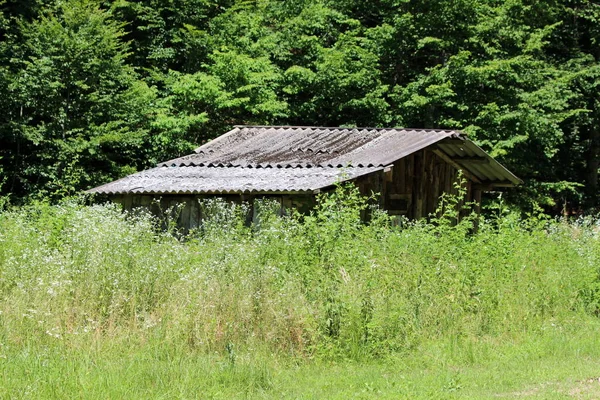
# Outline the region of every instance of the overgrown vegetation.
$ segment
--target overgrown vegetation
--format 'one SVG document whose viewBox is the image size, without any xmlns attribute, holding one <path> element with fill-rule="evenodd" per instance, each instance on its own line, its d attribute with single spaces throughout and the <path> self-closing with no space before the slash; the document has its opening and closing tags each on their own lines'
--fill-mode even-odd
<svg viewBox="0 0 600 400">
<path fill-rule="evenodd" d="M 351 186 L 321 198 L 315 213 L 303 218 L 297 216 L 279 217 L 269 202 L 259 205 L 259 224 L 248 227 L 239 206 L 214 201 L 204 207 L 212 213 L 199 230 L 179 239 L 155 228 L 156 222 L 148 215 L 123 213 L 114 205 L 84 206 L 73 200 L 54 206 L 38 204 L 0 213 L 0 358 L 4 371 L 27 350 L 47 354 L 62 351 L 86 358 L 95 354 L 110 364 L 111 348 L 126 358 L 147 350 L 147 359 L 181 357 L 228 366 L 232 385 L 239 379 L 260 379 L 254 374 L 274 373 L 272 361 L 286 365 L 359 360 L 370 365 L 398 357 L 418 363 L 425 346 L 446 343 L 462 361 L 486 343 L 505 344 L 540 340 L 550 334 L 572 339 L 580 328 L 597 326 L 600 309 L 600 231 L 598 222 L 589 218 L 567 223 L 536 216 L 524 221 L 499 209 L 496 215 L 485 220 L 473 215 L 456 223 L 454 211 L 448 211 L 430 223 L 416 222 L 393 228 L 387 215 L 375 211 L 369 224 L 361 223 L 360 212 L 369 205 Z M 272 354 L 263 371 L 252 360 Z M 270 389 L 259 384 L 249 391 Z M 247 368 L 252 378 L 241 378 Z"/>
</svg>

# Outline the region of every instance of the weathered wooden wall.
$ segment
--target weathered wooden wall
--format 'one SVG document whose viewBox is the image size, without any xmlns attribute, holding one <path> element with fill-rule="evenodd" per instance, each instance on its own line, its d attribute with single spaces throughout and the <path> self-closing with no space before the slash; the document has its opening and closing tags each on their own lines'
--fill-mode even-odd
<svg viewBox="0 0 600 400">
<path fill-rule="evenodd" d="M 362 194 L 380 193 L 380 206 L 393 215 L 401 215 L 413 219 L 419 219 L 434 214 L 439 204 L 439 198 L 444 193 L 457 194 L 455 184 L 458 179 L 458 170 L 439 156 L 431 149 L 424 149 L 394 162 L 390 167 L 383 171 L 377 172 L 358 178 L 355 182 Z M 159 217 L 177 218 L 178 225 L 187 230 L 198 227 L 203 216 L 199 201 L 208 197 L 220 197 L 227 201 L 238 203 L 247 202 L 250 206 L 248 223 L 257 216 L 253 208 L 254 199 L 267 198 L 280 202 L 282 211 L 294 208 L 302 212 L 308 212 L 315 204 L 315 194 L 256 194 L 248 195 L 242 194 L 218 195 L 167 195 L 157 196 L 128 194 L 112 197 L 113 201 L 121 203 L 126 211 L 139 207 L 145 207 Z M 481 201 L 481 190 L 474 187 L 471 182 L 467 180 L 466 189 L 466 201 Z"/>
<path fill-rule="evenodd" d="M 148 210 L 154 215 L 164 220 L 176 220 L 178 226 L 186 231 L 198 227 L 203 217 L 202 200 L 209 198 L 220 198 L 228 202 L 239 204 L 245 201 L 249 206 L 247 221 L 250 222 L 256 218 L 255 200 L 262 199 L 274 200 L 280 204 L 282 212 L 292 209 L 307 213 L 314 205 L 314 196 L 305 194 L 271 194 L 249 195 L 228 194 L 208 195 L 172 195 L 168 194 L 159 196 L 130 194 L 112 196 L 111 200 L 122 205 L 123 209 L 129 211 L 139 208 L 144 208 Z"/>
<path fill-rule="evenodd" d="M 444 193 L 457 194 L 455 184 L 458 179 L 458 170 L 438 156 L 431 149 L 424 149 L 394 162 L 392 166 L 384 171 L 368 175 L 357 180 L 357 184 L 363 194 L 377 193 L 381 195 L 380 205 L 391 215 L 402 215 L 412 219 L 419 219 L 434 214 L 439 204 L 439 198 Z M 466 201 L 476 200 L 480 202 L 481 191 L 474 188 L 471 182 L 467 180 L 466 189 Z"/>
</svg>

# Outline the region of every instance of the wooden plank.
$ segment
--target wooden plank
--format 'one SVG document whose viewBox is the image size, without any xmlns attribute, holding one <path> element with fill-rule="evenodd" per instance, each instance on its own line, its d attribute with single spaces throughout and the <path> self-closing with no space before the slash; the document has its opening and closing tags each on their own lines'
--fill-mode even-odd
<svg viewBox="0 0 600 400">
<path fill-rule="evenodd" d="M 385 182 L 393 182 L 393 177 L 394 165 L 392 164 L 387 166 L 386 166 L 383 171 L 385 180 Z"/>
<path fill-rule="evenodd" d="M 135 208 L 140 206 L 141 200 L 141 196 L 139 195 L 132 194 L 131 197 L 132 195 L 131 209 Z"/>
<path fill-rule="evenodd" d="M 475 203 L 475 210 L 479 215 L 481 212 L 481 205 L 482 195 L 482 191 L 478 189 L 474 189 L 473 192 L 473 200 Z"/>
<path fill-rule="evenodd" d="M 123 197 L 123 209 L 129 211 L 131 211 L 132 205 L 132 200 L 133 196 L 130 194 L 125 194 Z"/>
<path fill-rule="evenodd" d="M 180 212 L 181 212 L 179 217 L 178 220 L 180 226 L 187 232 L 191 227 L 191 199 L 189 198 L 182 198 L 181 200 L 184 205 Z"/>
<path fill-rule="evenodd" d="M 293 204 L 292 199 L 290 196 L 284 195 L 281 198 L 281 207 L 280 214 L 283 215 L 288 215 L 291 211 L 293 208 Z"/>
<path fill-rule="evenodd" d="M 389 210 L 387 211 L 388 215 L 407 215 L 407 210 Z"/>
<path fill-rule="evenodd" d="M 415 156 L 416 155 L 412 154 L 406 158 L 406 171 L 405 192 L 411 194 L 411 200 L 410 202 L 407 216 L 412 219 L 414 216 L 414 207 L 416 199 L 416 195 L 414 189 L 415 176 L 414 175 Z"/>
<path fill-rule="evenodd" d="M 471 201 L 472 195 L 472 190 L 471 188 L 472 182 L 468 181 L 463 187 L 464 187 L 466 191 L 465 195 L 461 200 L 459 203 L 460 212 L 459 214 L 459 218 L 461 219 L 467 216 L 470 212 L 471 211 L 467 208 L 469 207 L 465 208 L 465 204 L 469 203 Z"/>
<path fill-rule="evenodd" d="M 424 149 L 422 152 L 422 178 L 420 182 L 420 187 L 421 207 L 420 218 L 427 217 L 427 206 L 428 198 L 427 194 L 429 185 L 431 180 L 431 177 L 429 169 L 430 161 L 430 152 Z"/>
<path fill-rule="evenodd" d="M 397 180 L 396 178 L 397 185 L 395 188 L 397 193 L 405 193 L 407 192 L 406 183 L 406 165 L 407 163 L 406 158 L 399 160 L 397 174 L 396 172 Z"/>
<path fill-rule="evenodd" d="M 479 184 L 473 186 L 479 190 L 485 191 L 489 191 L 493 190 L 497 188 L 508 187 L 512 187 L 516 186 L 513 183 L 509 182 L 503 182 L 485 183 L 486 182 Z"/>
<path fill-rule="evenodd" d="M 467 187 L 466 200 L 469 202 L 473 201 L 472 200 L 473 192 L 472 187 L 473 183 L 471 182 L 467 182 Z"/>
<path fill-rule="evenodd" d="M 427 154 L 427 172 L 428 178 L 425 196 L 426 196 L 425 216 L 429 217 L 428 216 L 435 211 L 434 208 L 435 196 L 434 183 L 436 178 L 435 169 L 435 164 L 437 159 L 436 155 L 428 150 L 426 150 Z"/>
<path fill-rule="evenodd" d="M 388 175 L 390 175 L 389 178 L 394 178 L 391 175 L 392 168 L 390 168 L 388 173 L 386 170 L 382 171 L 381 181 L 381 191 L 380 195 L 378 199 L 378 204 L 380 208 L 385 208 L 387 195 L 388 195 L 389 187 L 392 183 L 392 179 L 388 179 Z"/>
<path fill-rule="evenodd" d="M 476 183 L 481 183 L 481 180 L 454 161 L 442 151 L 439 149 L 433 149 L 432 151 L 443 160 L 458 170 L 461 170 L 465 176 L 466 177 Z"/>
<path fill-rule="evenodd" d="M 464 163 L 479 164 L 489 164 L 489 159 L 482 157 L 451 157 L 451 160 L 460 164 Z"/>
<path fill-rule="evenodd" d="M 152 200 L 152 196 L 144 195 L 145 196 L 141 196 L 140 205 L 149 209 Z"/>
<path fill-rule="evenodd" d="M 452 193 L 454 180 L 455 176 L 455 169 L 450 164 L 446 163 L 445 164 L 444 185 L 444 192 L 449 194 Z"/>
<path fill-rule="evenodd" d="M 389 198 L 393 200 L 408 200 L 411 196 L 411 194 L 409 193 L 406 193 L 402 194 L 389 194 Z"/>
<path fill-rule="evenodd" d="M 441 172 L 443 171 L 443 163 L 438 162 L 437 156 L 435 156 L 435 163 L 433 171 L 432 195 L 432 201 L 431 210 L 428 212 L 434 213 L 437 208 L 439 203 L 440 189 Z"/>
<path fill-rule="evenodd" d="M 424 156 L 424 152 L 420 152 L 415 155 L 415 197 L 414 219 L 419 219 L 423 217 L 423 207 L 425 180 L 426 180 L 425 173 Z"/>
<path fill-rule="evenodd" d="M 431 165 L 432 153 L 425 149 L 423 152 L 424 157 L 423 174 L 423 184 L 422 191 L 423 203 L 423 207 L 422 216 L 427 218 L 428 214 L 428 209 L 430 201 L 430 197 L 429 194 L 431 186 L 432 178 L 432 172 L 430 168 Z"/>
<path fill-rule="evenodd" d="M 466 141 L 464 139 L 458 138 L 446 138 L 444 139 L 443 139 L 438 143 L 443 144 L 456 145 L 465 144 Z"/>
<path fill-rule="evenodd" d="M 190 206 L 189 227 L 191 229 L 197 228 L 200 224 L 200 207 L 197 196 L 190 199 L 189 208 Z"/>
</svg>

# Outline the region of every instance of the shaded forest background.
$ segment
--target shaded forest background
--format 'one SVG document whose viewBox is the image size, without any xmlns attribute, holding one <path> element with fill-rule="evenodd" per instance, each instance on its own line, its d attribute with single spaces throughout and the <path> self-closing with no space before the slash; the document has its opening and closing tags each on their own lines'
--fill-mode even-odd
<svg viewBox="0 0 600 400">
<path fill-rule="evenodd" d="M 16 203 L 38 198 L 58 199 L 180 155 L 221 134 L 235 124 L 287 124 L 333 126 L 389 126 L 461 129 L 526 182 L 510 200 L 525 209 L 534 202 L 558 213 L 564 207 L 572 211 L 594 210 L 599 206 L 598 179 L 600 159 L 600 5 L 590 0 L 414 0 L 255 0 L 141 0 L 0 0 L 0 192 Z"/>
</svg>

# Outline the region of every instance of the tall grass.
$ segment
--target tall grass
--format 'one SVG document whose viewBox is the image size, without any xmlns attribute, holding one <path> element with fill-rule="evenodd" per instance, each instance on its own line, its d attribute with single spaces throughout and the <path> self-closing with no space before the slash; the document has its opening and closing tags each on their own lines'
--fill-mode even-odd
<svg viewBox="0 0 600 400">
<path fill-rule="evenodd" d="M 124 213 L 115 205 L 86 206 L 70 201 L 57 206 L 37 205 L 0 213 L 0 343 L 11 345 L 62 343 L 75 349 L 99 343 L 139 343 L 159 341 L 175 349 L 224 354 L 234 365 L 239 350 L 260 348 L 273 353 L 305 357 L 346 358 L 361 359 L 411 351 L 427 340 L 452 338 L 514 336 L 541 331 L 548 326 L 570 326 L 600 313 L 600 235 L 598 223 L 590 219 L 570 223 L 537 218 L 522 220 L 510 214 L 484 220 L 472 215 L 457 223 L 451 210 L 431 222 L 406 223 L 394 228 L 385 214 L 373 210 L 369 224 L 362 223 L 360 216 L 368 203 L 349 188 L 342 188 L 335 193 L 322 197 L 313 215 L 279 217 L 268 201 L 259 206 L 258 224 L 246 226 L 244 209 L 214 200 L 203 205 L 211 215 L 198 230 L 183 238 L 156 229 L 158 223 L 150 215 Z"/>
</svg>

